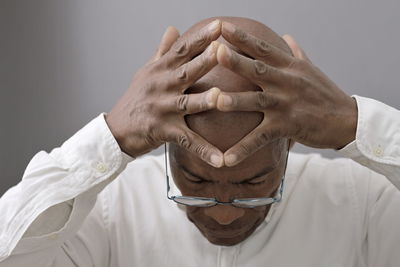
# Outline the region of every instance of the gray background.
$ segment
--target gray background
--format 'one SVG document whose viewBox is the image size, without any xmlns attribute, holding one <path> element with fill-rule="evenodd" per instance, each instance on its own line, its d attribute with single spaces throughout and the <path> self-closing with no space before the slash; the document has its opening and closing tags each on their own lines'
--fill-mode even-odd
<svg viewBox="0 0 400 267">
<path fill-rule="evenodd" d="M 174 25 L 182 32 L 195 22 L 206 17 L 221 15 L 228 15 L 249 17 L 263 22 L 280 34 L 291 33 L 306 51 L 311 59 L 348 94 L 357 94 L 374 98 L 398 108 L 400 96 L 398 83 L 400 55 L 399 17 L 400 1 L 337 0 L 333 1 L 307 0 L 255 1 L 221 0 L 185 1 L 171 0 L 167 1 L 99 0 L 0 0 L 0 182 L 0 196 L 10 187 L 19 182 L 31 157 L 40 150 L 49 151 L 60 144 L 101 112 L 109 110 L 129 85 L 133 73 L 146 62 L 155 49 L 163 32 L 168 25 Z M 332 151 L 318 151 L 329 157 L 338 156 Z M 313 150 L 298 146 L 294 149 L 307 153 Z"/>
</svg>

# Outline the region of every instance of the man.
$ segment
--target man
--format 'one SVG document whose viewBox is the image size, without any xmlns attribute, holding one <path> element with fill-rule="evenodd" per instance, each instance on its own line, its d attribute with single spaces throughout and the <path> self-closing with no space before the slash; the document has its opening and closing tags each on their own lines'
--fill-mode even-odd
<svg viewBox="0 0 400 267">
<path fill-rule="evenodd" d="M 244 18 L 221 17 L 201 21 L 180 37 L 175 28 L 168 28 L 156 54 L 135 76 L 127 92 L 109 113 L 100 115 L 60 147 L 49 153 L 41 152 L 32 159 L 21 182 L 2 197 L 0 203 L 0 266 L 398 266 L 400 258 L 397 248 L 400 244 L 400 170 L 399 111 L 371 99 L 348 96 L 312 64 L 290 36 L 284 36 L 284 41 L 263 24 Z M 295 141 L 312 147 L 336 149 L 350 159 L 327 160 L 317 155 L 290 154 L 288 162 L 288 151 Z M 164 155 L 138 157 L 168 141 L 170 165 Z"/>
</svg>

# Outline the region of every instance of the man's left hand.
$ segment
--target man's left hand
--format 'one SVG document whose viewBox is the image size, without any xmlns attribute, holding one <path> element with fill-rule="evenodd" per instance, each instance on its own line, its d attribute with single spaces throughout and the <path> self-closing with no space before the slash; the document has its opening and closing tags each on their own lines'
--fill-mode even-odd
<svg viewBox="0 0 400 267">
<path fill-rule="evenodd" d="M 257 84 L 262 90 L 235 93 L 221 92 L 218 98 L 217 108 L 222 111 L 256 111 L 264 113 L 264 118 L 260 125 L 236 144 L 224 153 L 225 166 L 234 166 L 264 146 L 280 138 L 289 138 L 310 147 L 340 149 L 355 139 L 357 123 L 357 106 L 355 100 L 345 93 L 321 71 L 309 61 L 307 57 L 290 36 L 284 37 L 294 56 L 238 28 L 231 23 L 223 22 L 222 35 L 227 41 L 250 57 L 242 55 L 224 45 L 220 46 L 217 53 L 218 62 L 225 67 Z"/>
</svg>

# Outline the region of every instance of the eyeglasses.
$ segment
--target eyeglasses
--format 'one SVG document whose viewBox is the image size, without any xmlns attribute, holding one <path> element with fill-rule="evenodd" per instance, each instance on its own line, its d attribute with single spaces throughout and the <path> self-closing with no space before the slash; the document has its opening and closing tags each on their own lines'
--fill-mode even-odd
<svg viewBox="0 0 400 267">
<path fill-rule="evenodd" d="M 164 144 L 165 156 L 165 169 L 167 184 L 167 198 L 179 204 L 196 207 L 212 207 L 218 205 L 229 205 L 234 206 L 240 208 L 254 208 L 271 204 L 275 202 L 281 201 L 284 187 L 284 183 L 287 164 L 290 146 L 290 141 L 288 141 L 288 147 L 285 162 L 284 173 L 282 177 L 281 182 L 274 197 L 250 198 L 233 199 L 233 200 L 229 202 L 225 202 L 219 201 L 215 198 L 198 197 L 186 196 L 170 196 L 170 187 L 167 162 L 168 162 L 167 155 L 167 143 Z"/>
</svg>

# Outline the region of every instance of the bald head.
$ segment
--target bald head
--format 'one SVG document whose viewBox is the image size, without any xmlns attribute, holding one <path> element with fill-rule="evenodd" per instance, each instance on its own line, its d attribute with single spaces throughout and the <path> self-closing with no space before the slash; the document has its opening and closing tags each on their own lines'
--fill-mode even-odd
<svg viewBox="0 0 400 267">
<path fill-rule="evenodd" d="M 254 129 L 263 119 L 263 114 L 256 112 L 230 112 L 208 111 L 206 112 L 186 116 L 186 121 L 189 127 L 219 149 L 224 152 Z M 219 65 L 218 65 L 199 80 L 185 92 L 188 93 L 196 93 L 205 91 L 213 87 L 217 87 L 223 91 L 230 92 L 253 91 L 261 90 L 258 86 L 237 74 Z M 276 47 L 290 54 L 290 49 L 282 38 L 265 25 L 257 21 L 246 18 L 236 17 L 213 17 L 201 21 L 192 26 L 184 35 L 197 31 L 215 19 L 232 23 L 248 33 L 249 33 L 260 39 L 267 41 Z M 225 44 L 232 49 L 244 55 L 244 53 L 229 43 L 221 36 L 218 41 Z"/>
<path fill-rule="evenodd" d="M 176 145 L 170 146 L 170 164 L 173 180 L 184 196 L 213 198 L 225 203 L 240 198 L 262 198 L 275 195 L 282 180 L 286 165 L 283 151 L 286 143 L 284 139 L 280 139 L 261 148 L 237 164 L 229 167 L 227 165 L 217 168 L 206 163 L 196 155 Z M 197 207 L 187 206 L 186 211 L 188 219 L 194 223 L 203 235 L 213 244 L 227 246 L 238 244 L 250 236 L 263 221 L 269 210 L 269 205 L 251 209 L 225 205 L 217 205 L 209 207 Z M 214 110 L 185 116 L 186 121 L 189 127 L 219 149 L 224 152 L 243 138 L 262 122 L 264 113 L 252 112 L 222 112 Z M 217 87 L 226 92 L 256 91 L 261 89 L 250 81 L 231 71 L 221 65 L 217 65 L 185 92 L 190 93 L 196 93 L 205 91 L 213 87 Z M 218 19 L 224 22 L 229 22 L 258 38 L 266 41 L 288 53 L 291 53 L 284 40 L 266 26 L 256 21 L 244 18 L 224 17 L 205 19 L 191 27 L 185 34 L 198 30 L 213 20 Z M 226 45 L 240 53 L 244 54 L 220 37 L 218 41 Z M 255 184 L 254 179 L 258 179 Z"/>
</svg>

